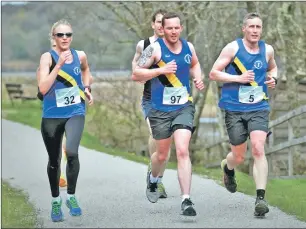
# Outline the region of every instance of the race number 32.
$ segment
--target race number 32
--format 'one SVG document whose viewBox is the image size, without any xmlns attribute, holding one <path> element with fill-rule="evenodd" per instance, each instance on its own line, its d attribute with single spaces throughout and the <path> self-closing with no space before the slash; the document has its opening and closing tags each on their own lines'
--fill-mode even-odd
<svg viewBox="0 0 306 229">
<path fill-rule="evenodd" d="M 73 105 L 77 104 L 81 102 L 80 94 L 80 90 L 78 86 L 73 86 L 75 87 L 64 88 L 55 90 L 56 97 L 56 101 L 57 107 L 64 107 Z"/>
<path fill-rule="evenodd" d="M 72 96 L 68 97 L 64 97 L 65 102 L 63 103 L 66 105 L 70 105 L 75 103 L 73 94 Z"/>
</svg>

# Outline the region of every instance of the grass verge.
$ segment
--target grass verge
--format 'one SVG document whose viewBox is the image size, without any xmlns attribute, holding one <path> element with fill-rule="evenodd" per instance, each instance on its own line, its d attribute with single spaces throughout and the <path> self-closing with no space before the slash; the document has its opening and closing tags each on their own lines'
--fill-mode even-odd
<svg viewBox="0 0 306 229">
<path fill-rule="evenodd" d="M 2 187 L 2 228 L 36 228 L 37 218 L 36 211 L 34 207 L 28 200 L 28 196 L 21 190 L 16 189 L 11 187 L 7 182 L 2 180 L 1 189 Z"/>
<path fill-rule="evenodd" d="M 306 187 L 306 179 L 273 179 L 268 181 L 266 197 L 270 205 L 275 206 L 287 213 L 294 215 L 301 220 L 306 221 L 306 197 L 305 193 Z M 2 104 L 2 117 L 6 119 L 25 124 L 38 129 L 40 128 L 41 114 L 40 102 L 26 102 L 22 104 L 21 103 L 13 107 L 5 100 Z M 118 150 L 104 147 L 98 139 L 87 132 L 85 127 L 84 133 L 82 138 L 81 145 L 87 148 L 104 152 L 116 156 L 118 156 L 141 163 L 148 164 L 148 158 L 139 156 L 132 153 L 128 153 Z M 253 196 L 255 195 L 255 185 L 252 177 L 238 171 L 237 170 L 238 191 Z M 217 181 L 221 185 L 221 180 L 222 174 L 220 169 L 207 169 L 199 165 L 193 165 L 193 172 L 195 173 Z M 167 168 L 176 169 L 176 163 L 170 162 Z"/>
</svg>

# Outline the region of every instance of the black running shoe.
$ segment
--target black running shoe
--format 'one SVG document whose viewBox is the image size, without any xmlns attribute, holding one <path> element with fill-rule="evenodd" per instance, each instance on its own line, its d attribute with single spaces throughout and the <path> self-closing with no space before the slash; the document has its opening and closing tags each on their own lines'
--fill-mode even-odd
<svg viewBox="0 0 306 229">
<path fill-rule="evenodd" d="M 194 205 L 190 199 L 191 198 L 185 198 L 182 203 L 181 206 L 181 214 L 187 216 L 196 216 L 196 212 L 194 208 L 193 209 L 193 205 Z"/>
<path fill-rule="evenodd" d="M 151 183 L 149 177 L 150 177 L 150 173 L 147 177 L 147 182 L 146 195 L 149 201 L 153 203 L 156 203 L 157 202 L 159 198 L 159 194 L 157 185 L 157 181 L 156 183 Z"/>
<path fill-rule="evenodd" d="M 226 159 L 224 159 L 223 161 L 222 159 L 221 166 L 222 170 L 224 174 L 223 179 L 223 181 L 224 185 L 229 192 L 234 193 L 237 191 L 237 185 L 235 177 L 235 175 L 233 176 L 229 176 L 225 171 Z"/>
<path fill-rule="evenodd" d="M 259 217 L 264 217 L 266 213 L 270 212 L 269 211 L 268 205 L 266 201 L 262 198 L 257 197 L 255 203 L 255 209 L 254 216 Z"/>
</svg>

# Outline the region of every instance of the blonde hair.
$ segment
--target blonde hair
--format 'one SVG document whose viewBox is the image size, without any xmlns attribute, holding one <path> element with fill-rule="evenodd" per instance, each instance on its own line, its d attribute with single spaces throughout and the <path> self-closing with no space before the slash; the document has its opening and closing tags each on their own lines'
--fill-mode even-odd
<svg viewBox="0 0 306 229">
<path fill-rule="evenodd" d="M 54 34 L 54 30 L 60 25 L 66 25 L 70 27 L 72 30 L 72 27 L 70 23 L 65 19 L 62 19 L 58 21 L 53 24 L 50 31 L 49 35 L 49 39 L 51 44 L 51 48 L 56 46 L 54 38 L 53 39 Z"/>
</svg>

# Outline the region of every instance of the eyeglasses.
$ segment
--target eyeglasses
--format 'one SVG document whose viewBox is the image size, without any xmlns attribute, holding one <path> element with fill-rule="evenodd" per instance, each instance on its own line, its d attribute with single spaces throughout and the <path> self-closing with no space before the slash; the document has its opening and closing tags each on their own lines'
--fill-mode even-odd
<svg viewBox="0 0 306 229">
<path fill-rule="evenodd" d="M 53 34 L 57 36 L 57 37 L 61 37 L 60 38 L 65 36 L 69 38 L 70 37 L 74 34 L 72 33 L 55 33 L 57 34 Z"/>
</svg>

